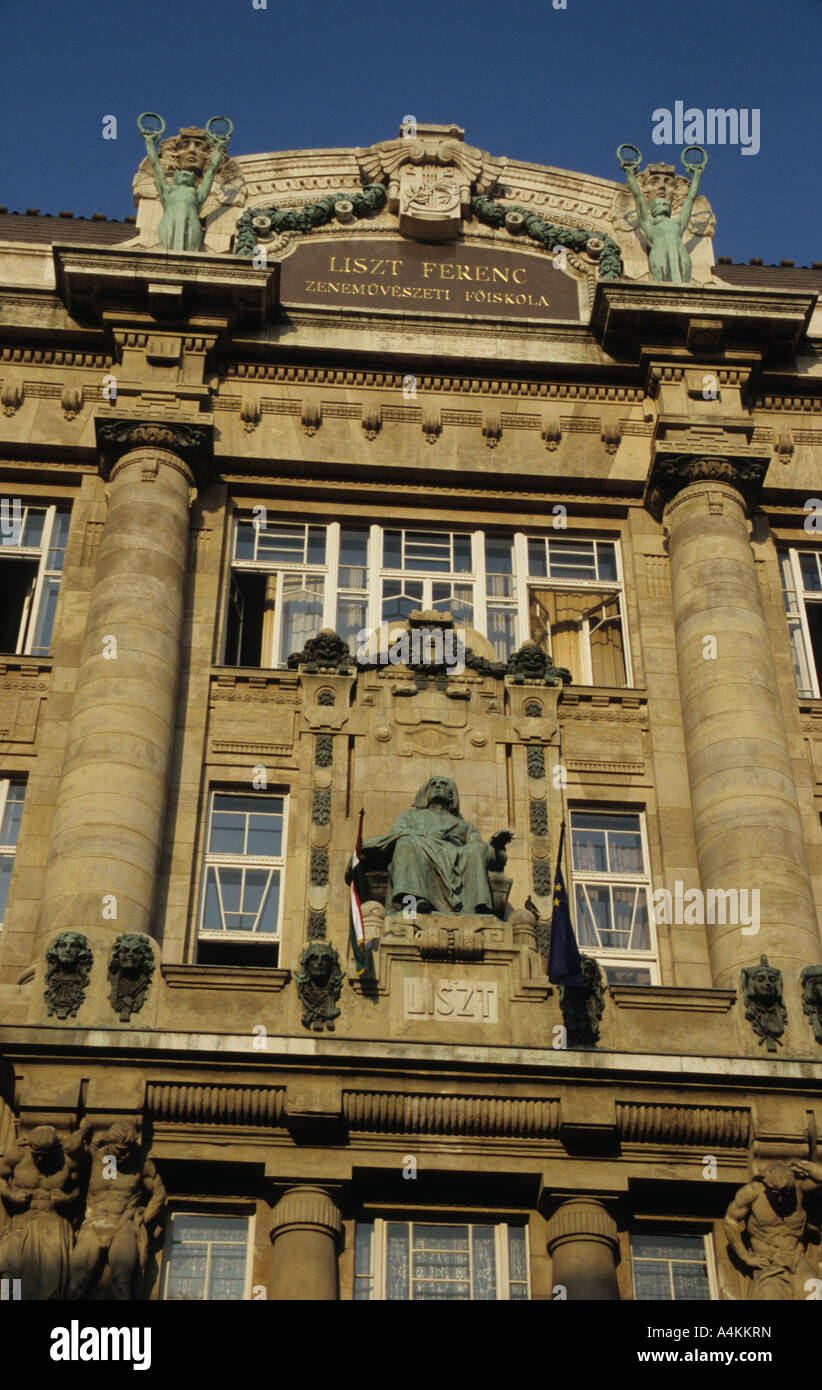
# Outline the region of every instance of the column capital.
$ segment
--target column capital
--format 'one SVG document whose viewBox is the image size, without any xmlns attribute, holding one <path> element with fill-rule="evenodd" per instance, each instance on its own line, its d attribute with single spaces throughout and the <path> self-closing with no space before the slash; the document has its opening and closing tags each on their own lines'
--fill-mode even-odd
<svg viewBox="0 0 822 1390">
<path fill-rule="evenodd" d="M 325 1190 L 311 1185 L 299 1185 L 288 1190 L 274 1208 L 272 1215 L 273 1219 L 270 1235 L 272 1240 L 288 1229 L 313 1229 L 322 1231 L 336 1239 L 340 1235 L 342 1227 L 341 1215 L 335 1203 Z"/>
<path fill-rule="evenodd" d="M 572 1198 L 563 1202 L 549 1220 L 547 1228 L 547 1244 L 550 1254 L 559 1245 L 569 1241 L 593 1241 L 607 1244 L 615 1251 L 619 1243 L 616 1223 L 604 1206 L 597 1200 L 590 1198 Z"/>
<path fill-rule="evenodd" d="M 210 415 L 196 421 L 175 420 L 159 417 L 109 415 L 95 417 L 97 445 L 100 452 L 102 475 L 109 478 L 113 468 L 123 455 L 138 449 L 158 449 L 175 455 L 189 467 L 197 484 L 204 485 L 209 481 L 211 472 L 213 437 L 213 424 Z"/>
<path fill-rule="evenodd" d="M 694 448 L 683 451 L 681 447 L 655 447 L 646 487 L 645 506 L 656 520 L 660 522 L 666 504 L 686 487 L 697 482 L 724 483 L 739 492 L 749 508 L 756 504 L 770 461 L 770 457 L 751 449 L 727 449 L 714 453 Z"/>
</svg>

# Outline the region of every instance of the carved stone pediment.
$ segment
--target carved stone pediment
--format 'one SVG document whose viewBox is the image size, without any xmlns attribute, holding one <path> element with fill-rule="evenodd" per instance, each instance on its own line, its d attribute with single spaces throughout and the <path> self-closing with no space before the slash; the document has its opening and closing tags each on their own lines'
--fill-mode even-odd
<svg viewBox="0 0 822 1390">
<path fill-rule="evenodd" d="M 388 209 L 398 214 L 400 232 L 417 240 L 436 242 L 451 240 L 457 236 L 460 222 L 468 213 L 473 195 L 489 191 L 498 181 L 506 162 L 464 143 L 464 131 L 458 126 L 416 125 L 400 138 L 355 151 L 360 171 L 369 183 L 382 182 L 388 187 Z"/>
</svg>

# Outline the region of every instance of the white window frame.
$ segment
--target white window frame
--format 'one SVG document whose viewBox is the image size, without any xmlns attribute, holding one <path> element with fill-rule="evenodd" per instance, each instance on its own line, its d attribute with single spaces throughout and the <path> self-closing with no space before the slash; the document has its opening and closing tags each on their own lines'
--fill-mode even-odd
<svg viewBox="0 0 822 1390">
<path fill-rule="evenodd" d="M 282 944 L 287 848 L 289 797 L 286 792 L 248 790 L 243 788 L 213 786 L 209 788 L 199 906 L 197 918 L 197 942 L 272 945 L 278 948 L 278 960 Z M 205 914 L 208 872 L 210 867 L 276 869 L 280 870 L 280 889 L 278 897 L 277 933 L 252 931 L 205 931 L 202 926 Z M 283 802 L 281 856 L 255 856 L 224 853 L 209 850 L 215 796 L 250 797 L 262 800 L 277 798 Z"/>
<path fill-rule="evenodd" d="M 31 655 L 33 643 L 47 582 L 50 579 L 58 579 L 58 604 L 62 583 L 63 569 L 48 569 L 48 558 L 54 532 L 56 515 L 59 510 L 67 513 L 70 521 L 71 510 L 67 502 L 48 504 L 37 498 L 21 498 L 21 525 L 17 544 L 11 543 L 10 538 L 4 535 L 0 536 L 0 559 L 12 558 L 39 562 L 33 591 L 24 601 L 14 655 Z M 42 538 L 39 546 L 23 546 L 21 542 L 26 526 L 29 511 L 45 512 Z M 37 655 L 46 656 L 52 651 L 51 640 L 49 648 Z M 65 550 L 63 560 L 65 564 Z"/>
<path fill-rule="evenodd" d="M 465 586 L 472 591 L 473 620 L 470 626 L 487 636 L 488 607 L 505 607 L 515 615 L 515 650 L 530 638 L 529 591 L 532 586 L 566 592 L 613 591 L 618 603 L 625 669 L 625 689 L 634 687 L 627 619 L 621 543 L 617 536 L 563 531 L 560 536 L 506 528 L 489 530 L 402 521 L 386 524 L 362 523 L 361 529 L 368 532 L 366 586 L 356 590 L 339 586 L 340 543 L 341 527 L 360 527 L 356 517 L 332 522 L 280 514 L 267 517 L 267 524 L 326 527 L 326 555 L 325 564 L 234 559 L 239 522 L 254 523 L 249 508 L 236 506 L 232 523 L 221 653 L 225 660 L 231 593 L 231 578 L 235 570 L 278 575 L 278 589 L 272 634 L 266 650 L 261 651 L 261 669 L 284 669 L 285 662 L 276 662 L 282 639 L 281 577 L 297 574 L 324 580 L 322 627 L 336 630 L 338 601 L 347 596 L 365 601 L 367 631 L 374 632 L 382 626 L 382 595 L 384 579 L 419 581 L 423 589 L 420 608 L 432 607 L 432 586 L 439 582 Z M 603 541 L 615 547 L 617 577 L 615 581 L 538 579 L 528 576 L 528 540 L 554 541 L 571 540 L 595 545 Z M 424 532 L 441 536 L 465 535 L 470 539 L 471 569 L 463 572 L 438 573 L 432 570 L 399 570 L 383 564 L 383 539 L 385 531 Z M 499 533 L 513 538 L 513 570 L 510 598 L 497 599 L 487 594 L 487 571 L 485 561 L 485 540 Z M 583 685 L 594 683 L 588 624 L 580 640 Z"/>
<path fill-rule="evenodd" d="M 22 778 L 14 777 L 0 780 L 0 828 L 2 826 L 11 786 L 23 786 L 23 806 L 25 806 L 26 781 Z M 18 845 L 18 841 L 13 844 L 0 843 L 0 853 L 3 858 L 8 858 L 12 860 L 12 875 L 13 875 Z M 2 930 L 3 917 L 0 916 L 0 933 Z"/>
<path fill-rule="evenodd" d="M 522 533 L 515 565 L 518 595 L 520 643 L 530 637 L 529 591 L 533 588 L 547 589 L 559 593 L 612 591 L 617 599 L 625 669 L 624 688 L 633 688 L 633 676 L 626 618 L 625 590 L 620 540 L 616 537 L 585 534 L 563 529 L 559 534 L 549 535 Z M 605 543 L 613 546 L 615 554 L 617 578 L 611 582 L 599 579 L 581 580 L 554 578 L 548 575 L 542 578 L 528 575 L 528 546 L 530 541 L 540 541 L 545 544 L 548 558 L 552 542 L 583 542 L 591 545 L 596 563 L 596 543 Z M 577 683 L 583 686 L 593 686 L 593 668 L 590 640 L 590 624 L 585 620 L 579 644 L 582 679 Z M 551 640 L 549 632 L 548 639 L 550 650 Z M 550 558 L 546 562 L 550 569 Z"/>
<path fill-rule="evenodd" d="M 356 1284 L 370 1278 L 371 1286 L 369 1298 L 358 1301 L 386 1301 L 386 1248 L 387 1226 L 400 1224 L 412 1228 L 416 1225 L 436 1225 L 461 1227 L 468 1229 L 477 1226 L 493 1226 L 495 1234 L 495 1262 L 497 1285 L 497 1301 L 510 1301 L 510 1281 L 508 1232 L 513 1226 L 525 1231 L 525 1257 L 527 1300 L 516 1301 L 532 1301 L 529 1229 L 528 1222 L 498 1221 L 491 1218 L 485 1221 L 450 1220 L 441 1216 L 436 1219 L 424 1218 L 417 1219 L 377 1218 L 358 1223 L 371 1225 L 371 1262 L 372 1272 L 370 1276 L 359 1276 L 354 1272 L 354 1287 L 352 1291 L 356 1296 Z M 409 1235 L 409 1248 L 413 1255 L 413 1228 Z M 409 1274 L 409 1294 L 413 1293 L 413 1277 Z M 492 1301 L 488 1300 L 448 1300 L 453 1301 Z M 408 1301 L 416 1301 L 409 1297 Z"/>
<path fill-rule="evenodd" d="M 609 965 L 616 968 L 632 965 L 650 970 L 650 985 L 658 985 L 660 981 L 658 941 L 652 898 L 652 887 L 645 810 L 638 807 L 624 807 L 617 810 L 610 806 L 601 807 L 594 803 L 569 807 L 569 865 L 571 888 L 569 894 L 571 911 L 578 940 L 580 927 L 576 921 L 576 885 L 580 883 L 616 887 L 627 886 L 635 888 L 644 887 L 646 891 L 649 939 L 652 947 L 646 952 L 630 949 L 594 947 L 580 943 L 581 953 L 597 960 L 606 971 Z M 642 874 L 617 873 L 575 870 L 573 848 L 573 814 L 590 814 L 615 817 L 638 817 L 644 866 Z"/>
<path fill-rule="evenodd" d="M 813 603 L 822 606 L 822 591 L 810 591 L 805 589 L 800 564 L 800 554 L 813 554 L 822 578 L 822 553 L 808 547 L 800 546 L 781 550 L 781 557 L 787 557 L 793 585 L 791 597 L 795 606 L 795 613 L 789 607 L 789 594 L 784 585 L 784 575 L 780 564 L 780 575 L 789 631 L 791 618 L 798 620 L 802 641 L 804 664 L 810 687 L 803 687 L 800 681 L 800 673 L 796 669 L 796 655 L 792 652 L 798 691 L 801 698 L 820 698 L 820 677 L 817 671 L 810 634 L 807 612 L 808 603 Z"/>
<path fill-rule="evenodd" d="M 219 1211 L 198 1207 L 182 1206 L 171 1212 L 166 1231 L 163 1249 L 161 1292 L 160 1301 L 180 1301 L 167 1299 L 168 1284 L 172 1267 L 173 1232 L 174 1222 L 177 1217 L 196 1216 L 205 1216 L 213 1220 L 226 1219 L 245 1219 L 247 1224 L 244 1293 L 242 1300 L 190 1300 L 203 1302 L 218 1301 L 250 1301 L 252 1289 L 254 1230 L 256 1216 L 254 1212 Z M 211 1262 L 211 1252 L 212 1242 L 208 1242 L 205 1283 L 207 1289 Z"/>
<path fill-rule="evenodd" d="M 632 1241 L 634 1236 L 657 1236 L 662 1239 L 684 1237 L 703 1240 L 704 1257 L 709 1289 L 709 1301 L 718 1301 L 720 1296 L 713 1238 L 711 1232 L 694 1232 L 687 1230 L 638 1229 L 630 1232 L 629 1239 L 632 1296 L 635 1301 L 652 1301 L 653 1300 L 636 1300 L 636 1286 L 634 1274 L 635 1260 Z M 672 1299 L 660 1301 L 680 1302 L 701 1300 Z M 642 1257 L 637 1263 L 645 1263 Z"/>
</svg>

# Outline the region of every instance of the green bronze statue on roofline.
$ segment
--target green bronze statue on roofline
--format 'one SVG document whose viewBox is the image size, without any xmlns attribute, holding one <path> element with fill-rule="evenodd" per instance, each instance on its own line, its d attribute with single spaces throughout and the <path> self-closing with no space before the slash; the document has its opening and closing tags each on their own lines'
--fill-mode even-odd
<svg viewBox="0 0 822 1390">
<path fill-rule="evenodd" d="M 193 170 L 177 170 L 169 182 L 157 152 L 157 142 L 165 129 L 165 122 L 154 113 L 144 112 L 137 118 L 138 129 L 145 142 L 146 152 L 154 173 L 155 183 L 164 211 L 158 230 L 159 246 L 166 251 L 202 251 L 204 240 L 200 217 L 200 211 L 209 195 L 216 171 L 226 149 L 233 129 L 232 123 L 225 117 L 211 117 L 204 127 L 215 146 L 213 155 L 199 183 Z M 211 128 L 221 124 L 225 129 L 218 131 Z M 147 121 L 159 123 L 155 126 L 147 125 Z"/>
<path fill-rule="evenodd" d="M 673 217 L 671 201 L 665 198 L 656 198 L 648 205 L 643 195 L 636 177 L 641 161 L 641 154 L 635 146 L 623 144 L 617 148 L 617 157 L 625 173 L 628 187 L 634 197 L 639 224 L 649 244 L 649 268 L 655 282 L 688 284 L 691 280 L 691 259 L 683 241 L 698 192 L 702 174 L 707 163 L 707 154 L 700 146 L 689 146 L 680 154 L 683 167 L 691 173 L 690 186 L 679 213 Z M 702 158 L 686 160 L 689 154 Z"/>
</svg>

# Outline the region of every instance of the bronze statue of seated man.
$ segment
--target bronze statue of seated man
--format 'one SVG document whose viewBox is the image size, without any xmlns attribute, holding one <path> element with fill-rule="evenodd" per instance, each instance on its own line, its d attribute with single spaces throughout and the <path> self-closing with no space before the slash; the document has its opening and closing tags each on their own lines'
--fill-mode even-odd
<svg viewBox="0 0 822 1390">
<path fill-rule="evenodd" d="M 400 813 L 388 834 L 367 839 L 362 845 L 365 870 L 388 866 L 386 909 L 398 911 L 413 905 L 417 913 L 491 914 L 494 910 L 489 871 L 502 871 L 506 861 L 506 846 L 513 837 L 510 831 L 499 831 L 486 843 L 477 829 L 460 815 L 457 786 L 450 778 L 435 775 L 419 789 L 412 807 Z"/>
</svg>

